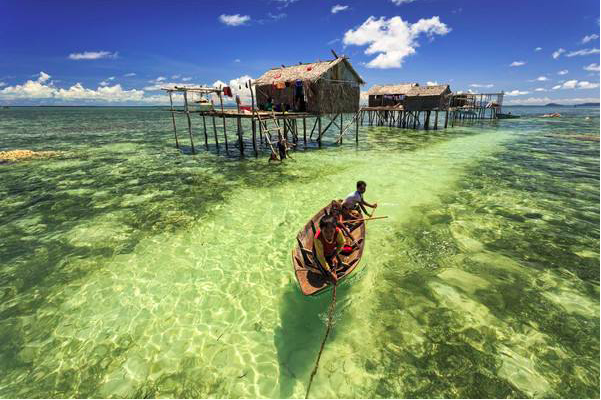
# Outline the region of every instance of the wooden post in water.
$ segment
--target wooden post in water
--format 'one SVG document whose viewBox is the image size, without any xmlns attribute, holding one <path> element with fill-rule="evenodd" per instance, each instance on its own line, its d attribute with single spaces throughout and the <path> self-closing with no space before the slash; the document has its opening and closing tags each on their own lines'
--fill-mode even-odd
<svg viewBox="0 0 601 400">
<path fill-rule="evenodd" d="M 189 109 L 189 107 L 187 97 L 187 92 L 188 91 L 184 90 L 184 94 L 185 110 L 186 113 L 188 126 L 190 138 L 192 153 L 195 154 L 195 150 L 193 141 L 190 116 Z"/>
<path fill-rule="evenodd" d="M 322 126 L 321 119 L 321 114 L 318 114 L 318 140 L 317 138 L 318 143 L 318 147 L 321 148 L 321 138 L 322 134 L 321 130 Z"/>
<path fill-rule="evenodd" d="M 237 107 L 237 114 L 236 118 L 237 122 L 238 148 L 239 146 L 240 156 L 243 157 L 244 155 L 244 146 L 242 138 L 242 130 L 240 112 L 240 107 L 239 98 L 237 95 L 236 99 Z"/>
<path fill-rule="evenodd" d="M 359 140 L 359 115 L 360 117 L 360 114 L 362 119 L 362 114 L 360 110 L 359 112 L 356 117 L 357 117 L 355 122 L 356 126 L 355 125 L 356 135 L 356 144 L 358 144 Z"/>
<path fill-rule="evenodd" d="M 258 153 L 256 143 L 256 122 L 254 118 L 251 119 L 252 131 L 252 140 L 253 148 L 256 158 L 258 155 Z"/>
<path fill-rule="evenodd" d="M 215 141 L 218 152 L 219 150 L 219 144 L 218 140 L 216 124 L 215 115 L 215 109 L 213 101 L 213 99 L 211 99 L 211 103 L 213 111 L 212 115 L 212 119 L 214 134 Z"/>
<path fill-rule="evenodd" d="M 306 127 L 306 119 L 307 118 L 303 117 L 303 136 L 304 146 L 305 150 L 307 146 Z"/>
<path fill-rule="evenodd" d="M 438 110 L 435 111 L 435 116 L 434 129 L 437 130 L 438 128 Z"/>
<path fill-rule="evenodd" d="M 226 153 L 229 153 L 227 135 L 226 126 L 226 122 L 223 104 L 222 91 L 218 92 L 218 93 L 220 101 L 222 116 L 223 125 L 224 137 L 225 145 L 226 149 Z M 219 89 L 221 90 L 221 85 Z"/>
<path fill-rule="evenodd" d="M 447 108 L 445 112 L 445 118 L 444 127 L 446 130 L 448 123 L 449 110 Z"/>
<path fill-rule="evenodd" d="M 342 139 L 343 133 L 343 113 L 340 113 L 340 144 L 342 144 L 342 143 L 343 137 Z"/>
<path fill-rule="evenodd" d="M 178 140 L 176 126 L 174 115 L 173 103 L 172 98 L 172 91 L 170 90 L 168 91 L 169 95 L 171 108 L 171 113 L 173 126 L 175 138 L 176 146 L 179 150 L 179 145 Z"/>
<path fill-rule="evenodd" d="M 205 115 L 203 114 L 202 113 L 203 129 L 205 141 L 205 146 L 207 150 L 209 149 L 208 142 L 208 137 L 207 133 L 206 124 Z"/>
</svg>

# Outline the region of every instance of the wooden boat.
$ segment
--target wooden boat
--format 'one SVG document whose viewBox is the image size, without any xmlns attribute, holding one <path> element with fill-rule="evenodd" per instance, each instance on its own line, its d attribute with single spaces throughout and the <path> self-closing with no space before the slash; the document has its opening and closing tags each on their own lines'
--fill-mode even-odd
<svg viewBox="0 0 601 400">
<path fill-rule="evenodd" d="M 502 113 L 497 113 L 496 116 L 499 119 L 511 119 L 520 118 L 520 116 L 519 115 L 515 115 L 508 113 L 510 114 Z"/>
<path fill-rule="evenodd" d="M 305 295 L 314 295 L 326 289 L 331 283 L 330 279 L 321 273 L 320 269 L 316 263 L 313 251 L 313 240 L 318 228 L 320 219 L 324 216 L 330 213 L 330 204 L 315 214 L 300 231 L 296 238 L 296 245 L 292 253 L 292 261 L 296 277 L 300 286 L 301 292 Z M 364 248 L 366 230 L 364 221 L 362 221 L 348 226 L 351 233 L 352 239 L 345 236 L 347 244 L 356 243 L 353 247 L 353 251 L 348 255 L 340 255 L 341 264 L 336 271 L 339 282 L 351 273 L 358 265 L 362 256 Z"/>
</svg>

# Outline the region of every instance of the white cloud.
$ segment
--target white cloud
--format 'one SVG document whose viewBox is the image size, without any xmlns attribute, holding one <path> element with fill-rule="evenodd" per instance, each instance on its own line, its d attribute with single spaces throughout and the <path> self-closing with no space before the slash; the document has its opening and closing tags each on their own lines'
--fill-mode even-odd
<svg viewBox="0 0 601 400">
<path fill-rule="evenodd" d="M 558 71 L 557 74 L 560 75 L 564 75 L 568 74 L 569 71 L 566 69 L 560 71 Z"/>
<path fill-rule="evenodd" d="M 334 14 L 338 13 L 339 12 L 347 10 L 349 6 L 345 5 L 341 5 L 335 4 L 331 9 L 331 13 Z"/>
<path fill-rule="evenodd" d="M 362 25 L 355 30 L 351 29 L 346 32 L 343 39 L 345 45 L 369 46 L 364 53 L 368 55 L 378 55 L 366 64 L 368 68 L 398 68 L 402 65 L 404 58 L 415 53 L 418 46 L 417 40 L 422 33 L 431 38 L 435 35 L 447 35 L 451 30 L 447 25 L 441 22 L 438 16 L 420 20 L 413 24 L 403 21 L 399 15 L 388 19 L 382 17 L 377 19 L 371 15 Z"/>
<path fill-rule="evenodd" d="M 8 85 L 4 82 L 0 81 L 0 87 L 1 87 Z"/>
<path fill-rule="evenodd" d="M 587 66 L 583 67 L 583 69 L 589 71 L 593 71 L 600 72 L 600 65 L 595 63 L 592 63 Z"/>
<path fill-rule="evenodd" d="M 391 0 L 392 3 L 398 6 L 402 4 L 409 3 L 410 3 L 416 0 Z"/>
<path fill-rule="evenodd" d="M 246 15 L 234 14 L 236 15 L 229 15 L 223 14 L 219 16 L 219 21 L 229 26 L 237 26 L 242 25 L 246 23 L 251 20 L 250 16 Z"/>
<path fill-rule="evenodd" d="M 112 59 L 119 57 L 117 52 L 112 53 L 108 51 L 86 51 L 82 53 L 72 53 L 67 57 L 72 60 L 91 60 L 107 58 Z"/>
<path fill-rule="evenodd" d="M 544 76 L 540 76 L 536 78 L 536 81 L 547 81 L 548 79 L 548 78 Z"/>
<path fill-rule="evenodd" d="M 250 89 L 246 87 L 249 80 L 254 80 L 249 76 L 244 74 L 243 76 L 236 78 L 230 80 L 228 84 L 220 80 L 215 81 L 211 86 L 216 88 L 228 86 L 231 88 L 232 93 L 234 98 L 224 97 L 224 103 L 233 103 L 236 95 L 240 97 L 242 104 L 250 104 L 252 99 L 251 100 Z M 213 97 L 218 105 L 218 97 Z M 253 94 L 255 88 L 253 86 Z"/>
<path fill-rule="evenodd" d="M 562 83 L 564 84 L 554 86 L 553 88 L 554 90 L 561 89 L 592 89 L 599 88 L 599 83 L 589 82 L 587 81 L 569 80 Z"/>
<path fill-rule="evenodd" d="M 239 59 L 235 59 L 234 61 L 235 63 L 239 63 L 242 61 Z"/>
<path fill-rule="evenodd" d="M 182 76 L 178 74 L 179 75 L 173 75 L 172 74 L 171 79 L 178 79 Z"/>
<path fill-rule="evenodd" d="M 566 50 L 562 48 L 560 48 L 551 54 L 554 59 L 556 59 L 560 57 L 562 53 L 566 52 Z"/>
<path fill-rule="evenodd" d="M 506 92 L 505 91 L 505 95 L 510 96 L 514 96 L 525 95 L 529 93 L 529 91 L 528 91 L 512 90 L 514 91 Z"/>
<path fill-rule="evenodd" d="M 548 91 L 544 88 L 536 88 L 535 91 L 540 92 Z"/>
<path fill-rule="evenodd" d="M 269 12 L 267 15 L 268 15 L 268 17 L 274 20 L 279 20 L 286 17 L 287 15 L 288 14 L 284 13 L 273 14 Z"/>
<path fill-rule="evenodd" d="M 594 102 L 599 102 L 599 98 L 574 98 L 554 99 L 547 97 L 530 97 L 532 98 L 520 99 L 511 99 L 503 102 L 504 104 L 511 105 L 521 104 L 526 105 L 544 105 L 549 103 L 568 104 L 574 104 Z"/>
<path fill-rule="evenodd" d="M 599 35 L 595 34 L 590 34 L 592 35 L 587 35 L 584 37 L 583 38 L 581 43 L 583 44 L 587 43 L 591 41 L 599 38 Z"/>
<path fill-rule="evenodd" d="M 160 76 L 156 78 L 155 81 L 157 82 L 161 82 L 166 80 L 166 77 L 162 76 Z"/>
<path fill-rule="evenodd" d="M 184 77 L 180 79 L 183 80 L 181 81 L 187 82 L 191 80 L 193 78 L 189 77 Z"/>
<path fill-rule="evenodd" d="M 490 88 L 494 86 L 493 84 L 471 84 L 468 86 L 472 87 L 479 88 Z"/>
<path fill-rule="evenodd" d="M 48 82 L 51 76 L 41 71 L 36 81 L 28 80 L 24 84 L 6 87 L 0 90 L 0 99 L 37 99 L 74 100 L 93 100 L 110 102 L 131 101 L 144 101 L 144 91 L 135 89 L 125 90 L 119 85 L 98 87 L 96 90 L 84 88 L 81 83 L 77 83 L 66 89 L 56 87 L 52 81 Z"/>
<path fill-rule="evenodd" d="M 522 61 L 515 61 L 510 64 L 510 67 L 515 67 L 522 66 L 526 64 L 526 62 Z"/>
<path fill-rule="evenodd" d="M 131 77 L 136 76 L 136 73 L 135 73 L 131 72 L 133 73 L 127 73 L 123 75 L 126 77 Z"/>
<path fill-rule="evenodd" d="M 573 51 L 569 53 L 566 55 L 567 57 L 582 56 L 593 54 L 598 54 L 600 53 L 600 49 L 594 48 L 590 48 L 592 49 L 584 49 L 576 51 Z"/>
<path fill-rule="evenodd" d="M 536 47 L 534 50 L 535 52 L 543 50 L 542 49 L 542 47 Z"/>
<path fill-rule="evenodd" d="M 438 85 L 438 82 L 436 81 L 427 81 L 426 84 L 428 86 L 434 86 Z"/>
</svg>

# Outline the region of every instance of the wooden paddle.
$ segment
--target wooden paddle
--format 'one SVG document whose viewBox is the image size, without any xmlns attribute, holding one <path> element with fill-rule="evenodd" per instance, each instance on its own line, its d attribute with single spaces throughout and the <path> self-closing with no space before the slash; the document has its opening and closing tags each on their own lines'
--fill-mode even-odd
<svg viewBox="0 0 601 400">
<path fill-rule="evenodd" d="M 375 217 L 359 219 L 349 220 L 342 221 L 346 223 L 350 223 L 366 221 L 380 219 L 384 219 L 389 217 L 387 216 L 382 216 L 380 217 Z M 373 216 L 373 213 L 372 214 Z"/>
</svg>

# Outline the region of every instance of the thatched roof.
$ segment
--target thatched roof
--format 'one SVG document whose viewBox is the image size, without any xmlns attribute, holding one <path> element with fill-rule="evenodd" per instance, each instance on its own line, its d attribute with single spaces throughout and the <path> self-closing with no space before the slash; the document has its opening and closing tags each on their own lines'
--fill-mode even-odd
<svg viewBox="0 0 601 400">
<path fill-rule="evenodd" d="M 375 85 L 370 88 L 367 93 L 369 95 L 404 95 L 414 87 L 419 86 L 419 83 L 401 83 L 396 85 Z"/>
<path fill-rule="evenodd" d="M 331 68 L 340 63 L 344 62 L 351 72 L 356 76 L 358 83 L 362 84 L 366 83 L 363 80 L 346 59 L 345 57 L 338 57 L 338 58 L 330 61 L 302 64 L 285 67 L 271 69 L 253 82 L 257 85 L 263 85 L 281 82 L 289 82 L 297 80 L 308 81 L 316 81 Z"/>
<path fill-rule="evenodd" d="M 436 85 L 432 86 L 417 86 L 410 89 L 406 94 L 406 96 L 438 96 L 443 95 L 445 91 L 450 90 L 448 85 Z"/>
</svg>

